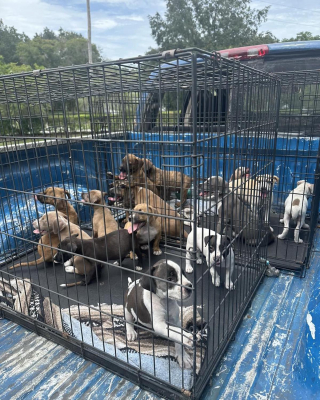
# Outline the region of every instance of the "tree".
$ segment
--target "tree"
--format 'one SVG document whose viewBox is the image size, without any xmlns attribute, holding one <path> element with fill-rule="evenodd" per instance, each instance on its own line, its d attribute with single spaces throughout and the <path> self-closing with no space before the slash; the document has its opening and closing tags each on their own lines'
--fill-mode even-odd
<svg viewBox="0 0 320 400">
<path fill-rule="evenodd" d="M 21 63 L 28 64 L 32 66 L 36 64 L 41 64 L 48 68 L 51 68 L 61 66 L 84 64 L 88 62 L 87 40 L 80 34 L 73 32 L 68 32 L 60 28 L 58 36 L 46 27 L 43 32 L 44 33 L 36 34 L 34 38 L 26 42 L 20 42 L 17 46 L 17 54 Z M 101 61 L 101 57 L 96 45 L 92 44 L 92 50 L 93 62 Z"/>
<path fill-rule="evenodd" d="M 14 73 L 18 73 L 23 72 L 32 71 L 33 68 L 29 65 L 17 65 L 17 63 L 5 63 L 4 61 L 4 57 L 0 55 L 0 75 L 6 75 Z M 41 69 L 41 67 L 36 68 L 39 69 Z"/>
<path fill-rule="evenodd" d="M 295 38 L 286 39 L 286 38 L 282 40 L 282 42 L 299 41 L 305 41 L 316 40 L 320 40 L 320 35 L 314 35 L 310 32 L 308 31 L 304 31 L 297 33 L 297 34 Z"/>
<path fill-rule="evenodd" d="M 15 63 L 20 61 L 16 53 L 16 48 L 18 43 L 26 41 L 30 39 L 23 33 L 21 34 L 13 27 L 7 27 L 0 18 L 0 54 L 3 58 L 3 63 Z"/>
<path fill-rule="evenodd" d="M 158 13 L 153 16 L 149 16 L 149 21 L 153 37 L 159 47 L 158 51 L 174 48 L 198 47 L 209 51 L 235 47 L 245 46 L 249 44 L 257 44 L 278 41 L 270 32 L 262 33 L 257 32 L 261 24 L 266 21 L 269 7 L 260 9 L 250 8 L 251 0 L 167 0 L 164 18 Z"/>
</svg>

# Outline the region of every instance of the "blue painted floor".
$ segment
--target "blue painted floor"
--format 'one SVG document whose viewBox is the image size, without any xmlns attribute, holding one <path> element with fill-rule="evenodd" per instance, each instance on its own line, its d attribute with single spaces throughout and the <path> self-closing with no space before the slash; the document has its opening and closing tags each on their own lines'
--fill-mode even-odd
<svg viewBox="0 0 320 400">
<path fill-rule="evenodd" d="M 313 376 L 309 366 L 318 368 L 317 357 L 312 355 L 312 347 L 316 344 L 310 341 L 310 331 L 312 324 L 307 324 L 309 302 L 315 290 L 320 291 L 320 253 L 314 252 L 311 267 L 307 272 L 306 278 L 302 279 L 284 273 L 278 278 L 265 278 L 258 291 L 236 335 L 236 340 L 232 343 L 214 374 L 212 383 L 204 392 L 202 399 L 251 400 L 279 399 L 283 400 L 320 399 L 319 376 Z M 125 399 L 158 399 L 155 395 L 141 390 L 135 385 L 83 359 L 60 346 L 46 340 L 7 320 L 0 320 L 0 399 Z M 320 249 L 320 234 L 316 239 L 316 249 Z"/>
</svg>

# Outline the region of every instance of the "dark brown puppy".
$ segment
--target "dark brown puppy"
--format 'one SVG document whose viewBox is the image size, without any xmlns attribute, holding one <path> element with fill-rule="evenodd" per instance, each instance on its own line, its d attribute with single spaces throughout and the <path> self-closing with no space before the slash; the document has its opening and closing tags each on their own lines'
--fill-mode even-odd
<svg viewBox="0 0 320 400">
<path fill-rule="evenodd" d="M 133 249 L 132 240 L 132 235 L 130 235 L 126 229 L 119 229 L 103 237 L 86 240 L 81 240 L 77 234 L 66 238 L 59 243 L 59 248 L 62 250 L 86 256 L 86 257 L 95 258 L 98 262 L 91 262 L 92 268 L 86 271 L 86 279 L 69 284 L 61 285 L 68 287 L 89 284 L 95 275 L 97 265 L 98 268 L 98 275 L 101 268 L 101 262 L 108 262 L 111 260 L 116 260 L 123 261 L 129 251 L 134 250 L 138 257 L 142 266 L 142 259 L 137 240 L 134 240 L 135 245 L 135 249 Z M 58 251 L 54 258 L 54 262 L 59 263 L 65 263 L 72 258 L 72 254 Z M 136 270 L 141 270 L 141 267 L 136 266 Z"/>
<path fill-rule="evenodd" d="M 94 214 L 92 222 L 93 230 L 93 238 L 101 237 L 118 229 L 118 225 L 111 212 L 107 206 L 104 197 L 107 194 L 98 190 L 92 190 L 88 193 L 82 193 L 82 202 L 87 203 L 93 203 Z M 102 207 L 102 205 L 106 207 Z"/>
<path fill-rule="evenodd" d="M 163 215 L 163 217 L 159 217 L 161 222 L 161 231 L 173 237 L 180 237 L 180 235 L 187 238 L 188 234 L 184 230 L 182 220 L 177 220 L 169 217 L 181 217 L 179 213 L 171 207 L 161 198 L 151 191 L 139 186 L 133 186 L 132 181 L 129 186 L 128 180 L 120 180 L 115 182 L 114 188 L 110 188 L 109 193 L 113 196 L 119 197 L 122 199 L 124 208 L 130 209 L 135 207 L 135 205 L 145 203 L 154 208 L 157 214 Z"/>
<path fill-rule="evenodd" d="M 165 171 L 159 168 L 155 167 L 153 163 L 149 160 L 145 158 L 145 169 L 147 177 L 155 184 L 162 198 L 168 201 L 172 192 L 180 192 L 180 205 L 184 204 L 187 198 L 188 189 L 190 188 L 192 181 L 190 177 L 178 171 Z"/>
<path fill-rule="evenodd" d="M 90 239 L 90 236 L 85 232 L 80 230 L 79 226 L 68 221 L 65 215 L 59 212 L 51 211 L 44 215 L 39 219 L 33 220 L 34 233 L 40 234 L 42 235 L 39 241 L 38 252 L 41 258 L 30 262 L 26 262 L 14 265 L 9 269 L 17 268 L 21 266 L 29 266 L 38 265 L 44 262 L 49 262 L 53 261 L 53 256 L 56 254 L 57 250 L 42 245 L 44 245 L 57 248 L 61 240 L 70 235 L 77 234 L 84 239 Z M 74 264 L 80 271 L 84 269 L 82 260 L 75 260 Z"/>
<path fill-rule="evenodd" d="M 123 158 L 122 163 L 120 167 L 120 173 L 118 177 L 121 180 L 128 179 L 128 175 L 129 173 L 130 183 L 131 181 L 134 185 L 138 185 L 142 187 L 146 187 L 158 195 L 158 190 L 154 182 L 146 177 L 144 167 L 144 160 L 139 158 L 132 154 L 129 154 Z"/>
<path fill-rule="evenodd" d="M 70 193 L 66 190 L 62 188 L 56 187 L 48 187 L 41 193 L 35 195 L 35 200 L 37 200 L 43 204 L 49 204 L 55 206 L 56 210 L 64 214 L 69 220 L 71 222 L 78 225 L 78 217 L 76 211 L 66 199 L 66 195 L 69 199 L 71 198 Z M 47 196 L 53 196 L 51 197 L 45 197 Z"/>
</svg>

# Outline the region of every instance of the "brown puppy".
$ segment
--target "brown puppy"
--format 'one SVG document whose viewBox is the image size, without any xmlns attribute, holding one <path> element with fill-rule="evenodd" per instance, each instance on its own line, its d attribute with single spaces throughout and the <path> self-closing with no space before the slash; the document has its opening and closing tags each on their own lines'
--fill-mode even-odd
<svg viewBox="0 0 320 400">
<path fill-rule="evenodd" d="M 53 257 L 57 252 L 57 250 L 42 246 L 43 245 L 49 246 L 57 248 L 61 240 L 74 234 L 79 234 L 79 237 L 85 239 L 91 239 L 88 234 L 80 229 L 77 225 L 72 223 L 65 218 L 67 217 L 60 212 L 52 211 L 44 215 L 39 219 L 33 220 L 34 233 L 39 233 L 42 235 L 39 241 L 38 250 L 40 257 L 39 259 L 32 261 L 14 265 L 10 269 L 16 268 L 22 266 L 27 266 L 38 265 L 44 262 L 49 262 L 53 261 Z M 87 268 L 91 268 L 92 266 L 88 261 L 83 259 L 80 257 L 74 257 L 74 265 L 79 274 L 84 274 L 84 267 L 83 260 Z"/>
<path fill-rule="evenodd" d="M 87 203 L 93 203 L 94 214 L 92 222 L 93 230 L 93 238 L 101 237 L 118 229 L 118 225 L 111 212 L 107 207 L 104 197 L 106 193 L 99 190 L 92 190 L 88 193 L 82 193 L 82 202 Z M 106 206 L 102 207 L 101 205 Z"/>
<path fill-rule="evenodd" d="M 122 159 L 122 163 L 120 167 L 120 173 L 118 177 L 121 180 L 128 179 L 128 173 L 130 176 L 130 180 L 134 185 L 138 185 L 142 187 L 146 187 L 158 195 L 159 194 L 155 183 L 146 177 L 144 167 L 144 160 L 139 158 L 132 154 L 129 154 Z"/>
<path fill-rule="evenodd" d="M 172 192 L 180 192 L 180 205 L 184 204 L 187 198 L 188 189 L 190 188 L 192 181 L 190 177 L 180 172 L 176 171 L 165 171 L 159 168 L 155 167 L 153 163 L 149 160 L 145 158 L 145 169 L 147 177 L 155 184 L 162 198 L 168 201 Z"/>
<path fill-rule="evenodd" d="M 157 212 L 150 206 L 146 206 L 148 205 L 144 203 L 136 205 L 133 211 L 138 211 L 132 213 L 131 221 L 127 222 L 125 226 L 129 233 L 136 232 L 136 237 L 138 242 L 142 249 L 148 248 L 149 243 L 154 240 L 153 247 L 153 255 L 160 255 L 163 253 L 159 247 L 161 236 L 161 224 L 160 219 L 150 214 Z M 130 252 L 130 256 L 132 259 L 132 252 Z"/>
<path fill-rule="evenodd" d="M 151 191 L 145 188 L 137 186 L 133 186 L 132 182 L 129 184 L 128 180 L 120 180 L 115 182 L 114 188 L 110 188 L 110 194 L 113 196 L 122 197 L 124 208 L 130 209 L 130 207 L 134 208 L 136 204 L 146 203 L 155 209 L 155 212 L 165 216 L 160 218 L 161 224 L 161 231 L 173 237 L 178 237 L 181 235 L 187 238 L 188 234 L 183 230 L 183 221 L 178 219 L 168 218 L 169 216 L 172 217 L 181 218 L 180 214 L 178 213 L 158 196 Z"/>
<path fill-rule="evenodd" d="M 55 206 L 56 210 L 64 214 L 69 220 L 71 222 L 78 225 L 78 217 L 76 211 L 66 199 L 66 195 L 69 199 L 71 198 L 70 193 L 66 190 L 62 188 L 56 187 L 48 187 L 41 193 L 35 195 L 35 200 L 37 200 L 43 204 L 49 204 Z M 51 197 L 45 197 L 47 196 L 53 196 Z"/>
</svg>

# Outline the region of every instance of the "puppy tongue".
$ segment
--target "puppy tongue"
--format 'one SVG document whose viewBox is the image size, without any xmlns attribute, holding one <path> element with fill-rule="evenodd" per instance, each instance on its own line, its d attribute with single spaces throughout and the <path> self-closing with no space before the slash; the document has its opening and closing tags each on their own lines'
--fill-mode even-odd
<svg viewBox="0 0 320 400">
<path fill-rule="evenodd" d="M 122 179 L 120 180 L 126 179 L 127 175 L 126 173 L 122 172 L 121 171 L 119 175 L 119 179 Z"/>
<path fill-rule="evenodd" d="M 265 198 L 267 197 L 267 193 L 263 193 L 262 195 L 264 199 Z"/>
<path fill-rule="evenodd" d="M 85 200 L 83 199 L 81 199 L 81 202 L 85 202 Z"/>
<path fill-rule="evenodd" d="M 246 178 L 249 178 L 250 177 L 250 173 L 247 173 L 246 176 Z"/>
<path fill-rule="evenodd" d="M 32 232 L 36 234 L 40 234 L 40 230 L 38 229 L 36 229 Z"/>
<path fill-rule="evenodd" d="M 35 195 L 34 198 L 37 202 L 38 199 L 37 198 L 37 195 Z"/>
<path fill-rule="evenodd" d="M 138 229 L 139 225 L 139 223 L 134 223 L 134 224 L 129 226 L 128 229 L 127 228 L 129 234 L 133 234 L 131 233 L 135 231 Z"/>
<path fill-rule="evenodd" d="M 112 201 L 116 201 L 117 200 L 113 197 L 108 197 L 108 200 Z"/>
</svg>

